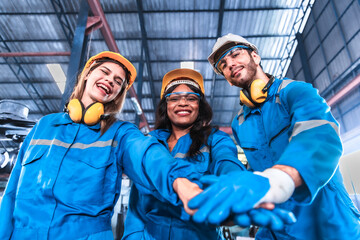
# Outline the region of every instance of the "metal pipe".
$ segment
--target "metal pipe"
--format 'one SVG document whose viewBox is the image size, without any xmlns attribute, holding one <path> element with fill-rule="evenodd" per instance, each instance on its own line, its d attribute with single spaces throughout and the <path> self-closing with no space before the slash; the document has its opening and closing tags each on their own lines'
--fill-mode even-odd
<svg viewBox="0 0 360 240">
<path fill-rule="evenodd" d="M 338 92 L 327 101 L 327 102 L 329 106 L 333 106 L 336 103 L 342 98 L 359 85 L 360 85 L 360 74 L 354 78 L 354 79 Z"/>
<path fill-rule="evenodd" d="M 6 52 L 2 52 L 1 54 L 0 52 L 0 57 L 35 57 L 52 56 L 70 56 L 71 54 L 71 52 Z"/>
</svg>

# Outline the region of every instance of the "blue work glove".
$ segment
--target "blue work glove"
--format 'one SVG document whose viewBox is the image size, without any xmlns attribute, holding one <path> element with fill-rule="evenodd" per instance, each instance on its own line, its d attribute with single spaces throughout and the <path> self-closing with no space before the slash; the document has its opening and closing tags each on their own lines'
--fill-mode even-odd
<svg viewBox="0 0 360 240">
<path fill-rule="evenodd" d="M 292 212 L 287 211 L 279 208 L 276 208 L 272 210 L 269 210 L 261 208 L 256 208 L 258 209 L 253 209 L 246 213 L 238 214 L 233 217 L 233 221 L 238 225 L 242 227 L 248 227 L 251 225 L 256 225 L 260 227 L 266 227 L 270 229 L 275 231 L 282 230 L 286 224 L 292 224 L 296 222 L 296 219 Z"/>
<path fill-rule="evenodd" d="M 225 220 L 231 213 L 237 214 L 244 213 L 264 202 L 281 203 L 287 200 L 291 195 L 294 190 L 294 184 L 289 175 L 278 169 L 268 169 L 263 172 L 254 173 L 246 171 L 242 172 L 234 172 L 218 177 L 211 175 L 204 176 L 199 180 L 204 184 L 211 185 L 201 193 L 189 201 L 188 206 L 192 209 L 199 209 L 193 216 L 193 220 L 200 223 L 206 221 L 213 224 L 219 224 Z"/>
</svg>

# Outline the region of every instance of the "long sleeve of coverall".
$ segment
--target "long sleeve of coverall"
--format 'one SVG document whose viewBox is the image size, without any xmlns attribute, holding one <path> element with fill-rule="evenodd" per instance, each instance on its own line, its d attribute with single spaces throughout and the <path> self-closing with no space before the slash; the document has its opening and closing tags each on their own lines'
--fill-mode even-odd
<svg viewBox="0 0 360 240">
<path fill-rule="evenodd" d="M 209 169 L 211 173 L 218 176 L 224 174 L 235 171 L 246 171 L 245 167 L 240 161 L 237 157 L 237 150 L 236 146 L 233 141 L 229 136 L 229 135 L 221 131 L 216 131 L 216 134 L 210 135 L 210 144 L 211 148 L 210 151 L 212 160 L 210 164 Z"/>
<path fill-rule="evenodd" d="M 14 168 L 12 170 L 10 177 L 8 181 L 7 186 L 0 204 L 0 239 L 4 240 L 6 239 L 10 239 L 13 229 L 14 228 L 12 219 L 15 206 L 15 198 L 19 177 L 21 172 L 22 160 L 33 134 L 34 128 L 27 136 L 22 144 L 19 152 L 17 158 Z"/>
<path fill-rule="evenodd" d="M 342 153 L 342 145 L 339 136 L 339 128 L 338 124 L 330 112 L 330 108 L 323 99 L 319 96 L 318 91 L 309 84 L 295 81 L 286 86 L 285 90 L 280 92 L 281 105 L 283 103 L 290 116 L 291 124 L 289 128 L 289 143 L 280 158 L 276 164 L 281 164 L 291 166 L 298 170 L 306 186 L 299 187 L 295 190 L 294 199 L 302 203 L 310 203 L 315 197 L 320 188 L 326 184 L 332 176 L 337 168 L 339 159 Z"/>
<path fill-rule="evenodd" d="M 134 185 L 131 190 L 129 207 L 125 223 L 125 230 L 123 238 L 127 240 L 134 239 L 149 239 L 150 235 L 157 239 L 167 239 L 167 236 L 172 235 L 171 239 L 182 239 L 186 238 L 197 239 L 217 239 L 218 233 L 216 227 L 203 224 L 195 224 L 181 206 L 175 206 L 171 203 L 167 201 L 160 201 L 148 194 L 138 191 L 138 185 Z M 171 154 L 179 164 L 189 168 L 187 171 L 191 172 L 196 171 L 199 175 L 212 174 L 220 175 L 233 171 L 244 171 L 245 168 L 237 157 L 237 149 L 232 139 L 225 132 L 213 130 L 207 141 L 208 146 L 203 145 L 200 149 L 202 153 L 193 157 L 196 159 L 191 159 L 186 155 L 192 142 L 190 134 L 182 136 L 172 150 Z M 149 133 L 163 143 L 168 152 L 168 146 L 166 142 L 171 133 L 168 129 L 159 129 Z"/>
<path fill-rule="evenodd" d="M 296 188 L 290 199 L 277 206 L 281 208 L 293 212 L 297 220 L 294 224 L 286 226 L 283 230 L 275 231 L 266 228 L 262 228 L 257 232 L 256 239 L 360 239 L 359 213 L 353 204 L 346 191 L 338 165 L 342 150 L 342 146 L 339 135 L 338 124 L 330 112 L 330 108 L 319 95 L 317 90 L 310 84 L 298 81 L 276 79 L 269 89 L 266 101 L 256 108 L 243 107 L 233 121 L 232 126 L 235 138 L 244 151 L 251 168 L 255 171 L 263 171 L 276 165 L 290 166 L 297 169 L 304 183 Z"/>
<path fill-rule="evenodd" d="M 144 136 L 133 124 L 119 121 L 115 123 L 101 136 L 100 131 L 100 126 L 87 126 L 83 124 L 73 123 L 66 113 L 47 115 L 39 121 L 25 139 L 18 156 L 17 161 L 10 178 L 1 204 L 0 215 L 0 239 L 9 239 L 13 235 L 17 234 L 16 239 L 27 234 L 36 234 L 46 238 L 46 230 L 49 239 L 77 238 L 82 236 L 96 234 L 97 229 L 104 232 L 111 228 L 108 219 L 110 217 L 121 186 L 121 173 L 125 173 L 139 186 L 142 191 L 168 200 L 175 204 L 179 201 L 172 187 L 173 182 L 177 177 L 194 178 L 199 179 L 192 172 L 186 171 L 179 167 L 163 146 L 154 139 Z M 32 190 L 26 192 L 26 186 L 31 186 Z M 32 209 L 25 209 L 27 205 L 31 205 Z M 43 209 L 39 211 L 37 205 L 41 205 Z M 29 168 L 38 163 L 37 168 Z M 25 173 L 31 173 L 31 179 Z M 156 164 L 151 164 L 150 157 Z M 84 224 L 89 227 L 81 229 Z M 47 214 L 41 216 L 40 212 Z M 27 159 L 28 163 L 22 163 Z M 33 177 L 38 178 L 34 182 Z"/>
<path fill-rule="evenodd" d="M 145 136 L 133 125 L 128 124 L 123 126 L 121 131 L 126 133 L 122 138 L 120 144 L 122 147 L 119 153 L 119 159 L 123 159 L 124 172 L 134 183 L 140 192 L 147 194 L 151 194 L 160 199 L 165 199 L 175 205 L 181 204 L 181 203 L 173 189 L 172 185 L 175 179 L 181 177 L 191 180 L 197 180 L 200 176 L 199 174 L 191 170 L 191 163 L 179 164 L 173 158 L 163 145 L 162 145 L 154 138 L 149 136 Z"/>
</svg>

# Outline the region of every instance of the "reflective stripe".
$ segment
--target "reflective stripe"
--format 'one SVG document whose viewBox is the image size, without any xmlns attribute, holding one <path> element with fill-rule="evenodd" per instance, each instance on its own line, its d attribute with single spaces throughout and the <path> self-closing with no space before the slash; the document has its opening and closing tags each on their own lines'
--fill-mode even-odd
<svg viewBox="0 0 360 240">
<path fill-rule="evenodd" d="M 67 148 L 69 148 L 71 144 L 65 143 L 56 139 L 49 140 L 43 139 L 33 139 L 30 141 L 30 145 L 49 145 L 47 146 L 54 145 L 59 146 Z"/>
<path fill-rule="evenodd" d="M 93 147 L 105 147 L 109 146 L 116 147 L 117 145 L 117 141 L 114 141 L 113 143 L 112 139 L 111 139 L 107 141 L 99 141 L 92 143 L 88 144 L 80 143 L 75 143 L 72 145 L 68 143 L 66 143 L 56 139 L 49 140 L 45 139 L 33 139 L 32 141 L 31 139 L 30 145 L 49 145 L 47 146 L 53 145 L 67 148 L 71 147 L 72 148 L 85 149 Z"/>
<path fill-rule="evenodd" d="M 296 81 L 294 80 L 283 80 L 279 86 L 277 92 L 276 99 L 276 103 L 282 104 L 281 103 L 279 96 L 280 91 L 286 87 L 286 86 L 292 82 Z"/>
<path fill-rule="evenodd" d="M 243 114 L 239 116 L 238 117 L 238 125 L 241 125 L 244 121 L 244 114 Z"/>
<path fill-rule="evenodd" d="M 176 158 L 186 158 L 187 156 L 187 154 L 182 153 L 178 153 L 173 157 Z M 204 146 L 204 147 L 200 149 L 201 154 L 202 153 L 206 152 L 208 153 L 210 152 L 208 147 L 206 146 Z"/>
<path fill-rule="evenodd" d="M 71 148 L 75 148 L 84 149 L 92 147 L 103 147 L 112 146 L 112 139 L 111 139 L 107 141 L 99 141 L 89 144 L 78 143 L 74 143 L 71 147 Z"/>
<path fill-rule="evenodd" d="M 332 122 L 325 120 L 309 120 L 311 121 L 296 122 L 294 127 L 293 132 L 289 139 L 290 142 L 292 138 L 293 137 L 304 131 L 320 126 L 328 124 L 330 124 L 336 132 L 338 136 L 339 134 L 339 129 L 337 125 L 333 122 Z"/>
<path fill-rule="evenodd" d="M 243 108 L 241 108 L 237 115 L 238 115 L 237 120 L 238 118 L 238 125 L 241 125 L 244 121 L 244 113 L 243 115 L 244 111 Z"/>
</svg>

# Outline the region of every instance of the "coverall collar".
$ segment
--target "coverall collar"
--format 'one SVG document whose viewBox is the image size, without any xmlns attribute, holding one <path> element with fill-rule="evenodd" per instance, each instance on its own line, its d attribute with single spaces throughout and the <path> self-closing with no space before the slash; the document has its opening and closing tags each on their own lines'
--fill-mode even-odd
<svg viewBox="0 0 360 240">
<path fill-rule="evenodd" d="M 274 82 L 270 87 L 268 91 L 268 95 L 265 101 L 261 104 L 260 108 L 264 103 L 273 97 L 276 93 L 278 86 L 278 82 L 276 77 L 274 80 Z M 245 105 L 243 107 L 243 111 L 240 111 L 237 115 L 238 118 L 242 113 L 244 115 L 244 119 L 246 119 L 250 113 L 252 113 L 259 112 L 260 110 L 258 107 L 254 108 L 250 108 Z"/>
<path fill-rule="evenodd" d="M 58 118 L 54 118 L 52 122 L 52 123 L 54 126 L 59 125 L 63 125 L 70 124 L 74 123 L 71 119 L 67 113 L 62 113 Z M 95 130 L 100 130 L 101 125 L 99 124 L 101 123 L 97 123 L 97 124 L 91 126 L 87 124 L 88 128 Z"/>
</svg>

